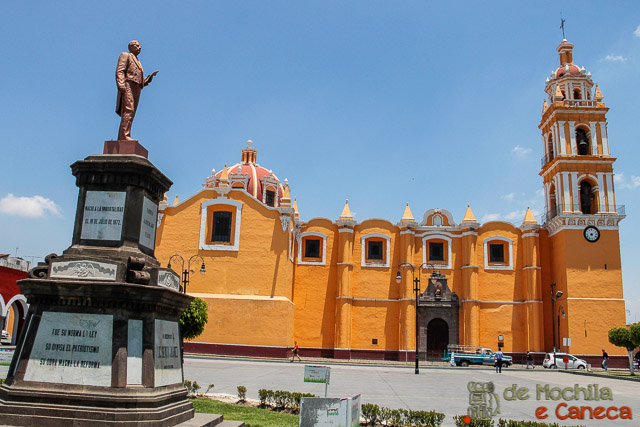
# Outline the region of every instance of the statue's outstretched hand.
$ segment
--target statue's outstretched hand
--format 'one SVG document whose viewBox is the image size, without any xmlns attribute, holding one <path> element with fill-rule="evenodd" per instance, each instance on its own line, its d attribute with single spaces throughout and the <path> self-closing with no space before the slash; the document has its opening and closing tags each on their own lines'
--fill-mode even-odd
<svg viewBox="0 0 640 427">
<path fill-rule="evenodd" d="M 152 82 L 153 78 L 158 74 L 158 70 L 156 70 L 145 78 L 144 86 L 145 84 L 145 86 Z"/>
</svg>

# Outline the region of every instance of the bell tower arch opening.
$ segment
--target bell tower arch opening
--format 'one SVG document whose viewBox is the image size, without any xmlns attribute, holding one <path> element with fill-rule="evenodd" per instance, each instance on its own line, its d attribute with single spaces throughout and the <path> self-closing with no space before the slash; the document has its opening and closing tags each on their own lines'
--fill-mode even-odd
<svg viewBox="0 0 640 427">
<path fill-rule="evenodd" d="M 575 135 L 577 146 L 578 151 L 578 155 L 591 155 L 591 144 L 588 131 L 581 127 L 576 129 Z"/>
<path fill-rule="evenodd" d="M 598 190 L 596 185 L 592 183 L 589 179 L 586 178 L 580 181 L 579 186 L 580 211 L 584 214 L 594 214 L 598 213 Z"/>
</svg>

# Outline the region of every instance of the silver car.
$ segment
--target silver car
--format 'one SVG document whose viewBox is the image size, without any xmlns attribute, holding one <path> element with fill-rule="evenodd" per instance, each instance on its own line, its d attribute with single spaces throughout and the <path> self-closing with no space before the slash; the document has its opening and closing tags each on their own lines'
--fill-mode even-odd
<svg viewBox="0 0 640 427">
<path fill-rule="evenodd" d="M 564 369 L 586 369 L 587 365 L 586 361 L 578 358 L 568 353 L 557 352 L 555 353 L 547 353 L 543 362 L 543 367 L 553 369 L 559 368 Z M 564 360 L 568 360 L 566 364 Z"/>
</svg>

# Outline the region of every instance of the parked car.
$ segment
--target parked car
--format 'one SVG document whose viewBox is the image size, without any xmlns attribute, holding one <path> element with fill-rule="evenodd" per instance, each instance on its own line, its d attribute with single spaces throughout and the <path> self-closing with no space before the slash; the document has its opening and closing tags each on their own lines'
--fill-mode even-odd
<svg viewBox="0 0 640 427">
<path fill-rule="evenodd" d="M 495 363 L 495 354 L 491 349 L 483 348 L 473 352 L 455 352 L 451 353 L 450 362 L 451 365 L 466 367 L 470 365 L 489 365 L 493 366 Z M 512 358 L 509 356 L 503 356 L 503 367 L 508 368 L 512 363 Z"/>
<path fill-rule="evenodd" d="M 586 369 L 587 365 L 586 361 L 578 358 L 568 353 L 557 352 L 555 353 L 547 353 L 543 362 L 543 367 L 545 368 L 554 369 L 558 368 L 565 369 Z M 567 363 L 564 362 L 566 357 Z"/>
</svg>

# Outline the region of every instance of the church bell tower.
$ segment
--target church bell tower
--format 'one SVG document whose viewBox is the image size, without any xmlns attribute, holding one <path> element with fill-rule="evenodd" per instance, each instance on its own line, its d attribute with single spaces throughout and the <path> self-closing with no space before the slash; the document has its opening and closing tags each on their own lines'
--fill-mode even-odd
<svg viewBox="0 0 640 427">
<path fill-rule="evenodd" d="M 607 332 L 610 328 L 625 325 L 625 311 L 623 297 L 618 224 L 624 217 L 624 207 L 616 205 L 613 174 L 614 159 L 611 155 L 607 129 L 606 115 L 608 111 L 599 88 L 592 80 L 591 73 L 573 62 L 573 45 L 564 39 L 557 48 L 560 64 L 546 80 L 545 92 L 548 96 L 544 103 L 540 125 L 542 135 L 543 155 L 540 175 L 543 179 L 546 211 L 544 226 L 549 234 L 550 272 L 549 283 L 543 283 L 545 330 L 545 347 L 581 354 L 597 354 L 604 346 L 609 348 Z"/>
</svg>

